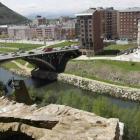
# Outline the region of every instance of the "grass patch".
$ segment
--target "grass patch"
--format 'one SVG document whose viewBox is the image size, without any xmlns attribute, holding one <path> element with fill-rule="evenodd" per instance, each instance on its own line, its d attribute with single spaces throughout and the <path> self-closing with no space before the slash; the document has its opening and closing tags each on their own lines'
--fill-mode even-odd
<svg viewBox="0 0 140 140">
<path fill-rule="evenodd" d="M 18 52 L 18 50 L 8 49 L 4 48 L 0 48 L 0 52 L 2 53 L 3 52 Z"/>
<path fill-rule="evenodd" d="M 6 47 L 11 47 L 18 48 L 31 47 L 40 47 L 44 45 L 40 44 L 30 44 L 16 43 L 0 43 L 1 46 Z"/>
<path fill-rule="evenodd" d="M 11 62 L 7 62 L 7 63 L 2 64 L 2 68 L 3 67 L 8 70 L 12 69 L 10 68 L 16 69 L 23 70 L 15 64 Z"/>
<path fill-rule="evenodd" d="M 104 48 L 104 50 L 117 50 L 121 51 L 132 48 L 137 46 L 137 44 L 126 44 L 124 45 L 110 45 Z"/>
<path fill-rule="evenodd" d="M 14 60 L 17 62 L 21 64 L 21 65 L 25 65 L 26 63 L 26 61 L 20 59 L 16 59 L 18 60 Z"/>
<path fill-rule="evenodd" d="M 34 68 L 34 66 L 33 65 L 29 63 L 27 66 L 27 68 Z"/>
<path fill-rule="evenodd" d="M 71 45 L 77 44 L 77 42 L 65 42 L 57 44 L 53 45 L 50 45 L 51 47 L 56 48 L 58 47 Z"/>
<path fill-rule="evenodd" d="M 98 78 L 94 76 L 91 76 L 83 74 L 70 72 L 65 71 L 64 73 L 73 75 L 78 76 L 85 78 L 88 78 L 89 79 L 98 81 L 110 84 L 121 86 L 127 87 L 128 86 L 124 83 L 119 83 L 106 80 Z M 129 87 L 136 88 L 140 89 L 140 86 L 130 85 L 129 86 Z"/>
<path fill-rule="evenodd" d="M 140 71 L 140 63 L 138 62 L 124 61 L 110 60 L 87 60 L 89 61 L 85 60 L 70 60 L 70 62 L 81 62 L 89 64 L 87 63 L 94 63 L 92 64 L 100 66 L 107 65 L 117 67 L 127 70 L 134 71 Z"/>
<path fill-rule="evenodd" d="M 100 56 L 107 57 L 111 57 L 109 56 L 114 57 L 115 56 L 122 51 L 132 48 L 137 46 L 137 44 L 129 44 L 121 45 L 113 44 L 115 45 L 110 45 L 106 47 L 104 47 L 104 52 L 103 53 L 98 55 L 88 56 L 89 57 L 98 57 L 96 56 L 102 57 Z"/>
</svg>

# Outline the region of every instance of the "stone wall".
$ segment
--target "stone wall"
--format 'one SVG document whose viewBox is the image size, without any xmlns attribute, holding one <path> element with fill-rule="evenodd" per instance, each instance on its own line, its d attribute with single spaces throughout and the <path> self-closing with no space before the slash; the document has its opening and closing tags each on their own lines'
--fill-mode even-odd
<svg viewBox="0 0 140 140">
<path fill-rule="evenodd" d="M 59 81 L 73 85 L 79 87 L 83 89 L 89 90 L 96 93 L 101 94 L 112 96 L 116 98 L 125 99 L 125 100 L 140 101 L 140 89 L 138 89 L 127 87 L 120 86 L 114 85 L 109 84 L 93 80 L 92 80 L 85 78 L 79 77 L 74 75 L 64 74 L 58 74 L 58 78 L 57 76 L 58 81 Z"/>
<path fill-rule="evenodd" d="M 11 140 L 10 135 L 12 136 L 13 133 L 18 132 L 23 133 L 31 137 L 35 140 L 86 140 L 122 140 L 124 125 L 124 124 L 119 122 L 119 120 L 120 119 L 112 118 L 107 119 L 96 115 L 96 114 L 72 108 L 67 106 L 50 104 L 50 105 L 39 108 L 36 105 L 28 106 L 22 103 L 17 103 L 13 101 L 10 101 L 3 97 L 1 97 L 0 100 L 0 140 L 6 139 Z M 8 135 L 1 135 L 3 134 L 7 134 L 8 132 Z"/>
<path fill-rule="evenodd" d="M 12 73 L 20 76 L 31 77 L 31 73 L 27 72 L 26 70 L 22 70 L 16 69 L 11 68 L 10 71 Z"/>
</svg>

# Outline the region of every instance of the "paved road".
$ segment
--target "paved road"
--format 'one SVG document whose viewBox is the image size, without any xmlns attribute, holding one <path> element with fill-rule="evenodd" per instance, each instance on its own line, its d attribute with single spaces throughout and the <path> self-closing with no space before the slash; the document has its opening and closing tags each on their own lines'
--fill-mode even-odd
<svg viewBox="0 0 140 140">
<path fill-rule="evenodd" d="M 29 51 L 25 51 L 25 53 L 21 53 L 17 52 L 17 53 L 19 56 L 14 57 L 12 53 L 8 53 L 8 55 L 0 55 L 0 60 L 10 59 L 13 58 L 11 59 L 15 58 L 19 58 L 27 56 L 33 56 L 41 54 L 43 55 L 44 54 L 50 54 L 59 52 L 63 52 L 68 51 L 77 50 L 78 48 L 78 46 L 75 46 L 72 48 L 61 50 L 61 47 L 57 48 L 54 48 L 54 50 L 49 52 L 44 52 L 42 49 L 47 46 L 43 46 L 43 47 Z M 29 52 L 34 52 L 34 54 L 29 54 Z"/>
</svg>

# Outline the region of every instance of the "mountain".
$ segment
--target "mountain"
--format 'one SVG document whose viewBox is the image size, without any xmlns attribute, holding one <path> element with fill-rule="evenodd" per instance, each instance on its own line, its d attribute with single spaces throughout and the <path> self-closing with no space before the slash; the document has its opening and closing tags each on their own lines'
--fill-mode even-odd
<svg viewBox="0 0 140 140">
<path fill-rule="evenodd" d="M 15 12 L 4 5 L 0 2 L 0 25 L 11 24 L 12 24 L 27 23 L 28 21 L 29 20 L 25 17 Z"/>
<path fill-rule="evenodd" d="M 65 16 L 74 17 L 75 13 L 70 13 L 66 12 L 62 13 L 58 12 L 60 13 L 56 13 L 44 12 L 40 12 L 36 13 L 32 13 L 28 15 L 26 15 L 24 16 L 30 19 L 31 19 L 35 18 L 37 15 L 41 15 L 41 16 L 46 18 L 49 19 L 55 19 L 60 17 L 61 16 Z"/>
</svg>

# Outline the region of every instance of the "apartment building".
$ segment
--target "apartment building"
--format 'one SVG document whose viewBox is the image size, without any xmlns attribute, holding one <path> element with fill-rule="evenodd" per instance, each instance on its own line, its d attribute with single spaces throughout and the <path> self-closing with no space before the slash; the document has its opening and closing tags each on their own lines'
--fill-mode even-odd
<svg viewBox="0 0 140 140">
<path fill-rule="evenodd" d="M 62 37 L 62 27 L 60 27 L 56 25 L 52 25 L 44 26 L 46 25 L 41 25 L 37 27 L 36 28 L 36 34 L 37 38 L 40 38 L 53 39 L 55 40 L 63 38 Z"/>
<path fill-rule="evenodd" d="M 66 16 L 61 16 L 60 18 L 59 16 L 59 21 L 62 22 L 68 22 L 70 19 L 70 17 Z"/>
<path fill-rule="evenodd" d="M 113 7 L 110 7 L 105 9 L 101 7 L 99 7 L 95 9 L 100 13 L 100 18 L 101 22 L 100 20 L 101 27 L 100 25 L 101 30 L 100 28 L 101 32 L 101 37 L 103 37 L 105 39 L 113 39 L 118 38 L 117 29 L 117 13 L 118 11 L 113 9 Z"/>
<path fill-rule="evenodd" d="M 136 7 L 132 8 L 129 8 L 122 11 L 120 11 L 119 16 L 119 36 L 121 40 L 131 41 L 132 40 L 137 40 L 138 25 L 138 21 L 140 18 L 140 8 Z"/>
<path fill-rule="evenodd" d="M 140 47 L 140 19 L 138 22 L 138 32 L 137 39 L 137 43 Z"/>
<path fill-rule="evenodd" d="M 102 52 L 103 50 L 103 40 L 104 39 L 100 38 L 100 24 L 101 26 L 100 19 L 100 13 L 95 9 L 97 8 L 91 8 L 89 9 L 82 12 L 83 13 L 76 14 L 77 20 L 77 26 L 78 42 L 79 47 L 80 45 L 80 50 L 82 53 L 83 54 L 97 54 Z"/>
<path fill-rule="evenodd" d="M 22 39 L 32 38 L 36 36 L 36 29 L 34 28 L 29 27 L 31 26 L 12 26 L 8 28 L 8 34 L 9 38 L 13 38 Z"/>
<path fill-rule="evenodd" d="M 34 18 L 32 24 L 36 26 L 42 25 L 46 25 L 46 18 L 45 18 L 41 16 L 36 16 L 35 19 Z"/>
<path fill-rule="evenodd" d="M 67 40 L 75 39 L 76 37 L 76 31 L 75 27 L 62 27 L 62 39 Z"/>
</svg>

